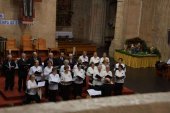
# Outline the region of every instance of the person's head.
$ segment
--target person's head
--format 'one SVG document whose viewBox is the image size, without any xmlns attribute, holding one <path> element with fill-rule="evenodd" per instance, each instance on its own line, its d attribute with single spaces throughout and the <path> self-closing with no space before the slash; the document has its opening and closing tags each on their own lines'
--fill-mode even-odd
<svg viewBox="0 0 170 113">
<path fill-rule="evenodd" d="M 35 58 L 39 57 L 38 56 L 37 52 L 33 52 L 33 57 Z"/>
<path fill-rule="evenodd" d="M 9 61 L 13 60 L 12 59 L 12 55 L 11 54 L 7 55 L 8 62 Z"/>
<path fill-rule="evenodd" d="M 69 70 L 69 66 L 64 66 L 65 73 L 66 72 L 70 71 Z"/>
<path fill-rule="evenodd" d="M 122 65 L 119 65 L 118 68 L 119 72 L 120 71 L 124 69 Z"/>
<path fill-rule="evenodd" d="M 80 59 L 79 58 L 77 62 L 81 64 L 82 64 L 82 60 Z"/>
<path fill-rule="evenodd" d="M 39 66 L 39 61 L 37 60 L 35 60 L 34 64 L 36 67 Z"/>
<path fill-rule="evenodd" d="M 69 62 L 66 58 L 64 61 L 64 65 L 66 66 L 70 63 Z"/>
<path fill-rule="evenodd" d="M 73 58 L 73 54 L 70 53 L 69 55 L 69 59 L 72 59 Z"/>
<path fill-rule="evenodd" d="M 24 53 L 22 53 L 21 56 L 24 60 L 26 58 L 26 54 Z"/>
<path fill-rule="evenodd" d="M 53 65 L 52 61 L 50 60 L 47 61 L 47 66 L 50 67 Z"/>
<path fill-rule="evenodd" d="M 60 55 L 60 57 L 64 57 L 64 52 L 61 52 Z"/>
<path fill-rule="evenodd" d="M 52 72 L 53 74 L 57 74 L 57 68 L 55 66 L 53 69 L 52 67 Z"/>
<path fill-rule="evenodd" d="M 48 57 L 52 59 L 54 56 L 52 52 L 51 51 L 48 55 Z"/>
<path fill-rule="evenodd" d="M 102 67 L 102 65 L 98 65 L 98 70 L 101 71 Z"/>
<path fill-rule="evenodd" d="M 30 76 L 30 80 L 33 81 L 35 80 L 35 75 L 33 74 Z"/>
<path fill-rule="evenodd" d="M 83 51 L 83 56 L 86 56 L 87 54 L 87 52 L 85 51 Z"/>
<path fill-rule="evenodd" d="M 95 57 L 97 57 L 97 52 L 94 52 L 93 55 Z"/>
<path fill-rule="evenodd" d="M 78 69 L 81 69 L 82 67 L 82 65 L 78 63 L 77 65 Z"/>
<path fill-rule="evenodd" d="M 110 78 L 105 78 L 104 81 L 105 84 L 110 84 L 111 82 Z"/>
<path fill-rule="evenodd" d="M 110 66 L 108 64 L 106 67 L 106 71 L 110 71 Z"/>
<path fill-rule="evenodd" d="M 103 57 L 106 57 L 107 55 L 105 51 L 103 54 Z"/>
<path fill-rule="evenodd" d="M 122 57 L 121 59 L 120 57 L 118 60 L 118 64 L 119 62 L 121 64 L 123 61 Z"/>
<path fill-rule="evenodd" d="M 91 62 L 90 65 L 91 67 L 95 67 L 95 66 L 94 62 Z"/>
</svg>

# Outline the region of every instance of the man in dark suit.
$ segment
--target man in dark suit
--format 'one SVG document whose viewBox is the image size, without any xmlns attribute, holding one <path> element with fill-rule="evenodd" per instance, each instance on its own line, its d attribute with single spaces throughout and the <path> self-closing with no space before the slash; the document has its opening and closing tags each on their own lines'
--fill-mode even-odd
<svg viewBox="0 0 170 113">
<path fill-rule="evenodd" d="M 28 60 L 28 62 L 30 65 L 30 67 L 34 65 L 35 61 L 38 60 L 40 65 L 42 65 L 42 62 L 40 56 L 39 58 L 37 52 L 33 52 L 33 53 L 32 57 Z"/>
<path fill-rule="evenodd" d="M 28 62 L 26 58 L 26 54 L 24 53 L 22 53 L 21 57 L 18 61 L 17 64 L 18 62 L 18 79 L 19 77 L 18 82 L 18 90 L 20 93 L 23 85 L 23 91 L 27 90 L 26 89 L 26 83 L 28 71 L 29 67 Z"/>
<path fill-rule="evenodd" d="M 60 55 L 59 59 L 58 57 L 56 62 L 57 64 L 58 67 L 59 65 L 59 69 L 63 64 L 64 66 L 64 59 L 65 61 L 64 54 L 65 53 L 61 52 Z"/>
<path fill-rule="evenodd" d="M 7 61 L 6 59 L 3 63 L 3 68 L 5 76 L 5 91 L 7 91 L 10 87 L 11 92 L 13 89 L 14 85 L 14 81 L 15 69 L 16 65 L 14 61 L 12 59 L 12 55 L 11 54 L 7 56 Z"/>
<path fill-rule="evenodd" d="M 55 58 L 54 57 L 53 53 L 49 53 L 48 56 L 47 60 L 46 58 L 44 62 L 44 66 L 45 68 L 48 64 L 48 61 L 51 61 L 54 67 L 57 66 L 57 62 Z"/>
<path fill-rule="evenodd" d="M 72 70 L 74 66 L 76 64 L 76 60 L 74 59 L 73 54 L 69 54 L 69 64 Z"/>
</svg>

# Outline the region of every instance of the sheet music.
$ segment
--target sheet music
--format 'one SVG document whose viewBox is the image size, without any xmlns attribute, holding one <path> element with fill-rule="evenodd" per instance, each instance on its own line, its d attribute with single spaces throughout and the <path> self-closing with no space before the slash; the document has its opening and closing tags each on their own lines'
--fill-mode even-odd
<svg viewBox="0 0 170 113">
<path fill-rule="evenodd" d="M 90 96 L 95 96 L 103 94 L 100 92 L 102 91 L 99 91 L 92 89 L 88 89 L 87 91 Z"/>
<path fill-rule="evenodd" d="M 41 81 L 43 82 L 38 82 L 38 87 L 42 87 L 45 86 L 45 81 Z"/>
</svg>

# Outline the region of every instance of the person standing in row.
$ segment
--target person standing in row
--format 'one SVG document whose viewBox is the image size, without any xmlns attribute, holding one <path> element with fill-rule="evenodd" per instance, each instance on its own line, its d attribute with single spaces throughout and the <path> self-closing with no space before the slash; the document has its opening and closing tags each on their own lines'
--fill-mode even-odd
<svg viewBox="0 0 170 113">
<path fill-rule="evenodd" d="M 115 95 L 122 95 L 122 93 L 124 82 L 126 77 L 124 69 L 125 68 L 121 65 L 119 65 L 118 68 L 119 69 L 115 71 L 115 84 L 114 91 Z"/>
<path fill-rule="evenodd" d="M 18 91 L 21 92 L 22 88 L 24 92 L 26 89 L 26 83 L 28 71 L 29 67 L 28 62 L 26 58 L 26 54 L 24 53 L 23 53 L 22 52 L 21 57 L 18 61 L 17 64 L 18 62 L 18 79 L 19 77 L 18 82 Z"/>
<path fill-rule="evenodd" d="M 71 91 L 72 80 L 72 76 L 70 70 L 69 71 L 69 66 L 65 66 L 64 68 L 64 72 L 61 73 L 61 91 L 63 100 L 69 100 L 69 98 Z"/>
<path fill-rule="evenodd" d="M 3 63 L 3 68 L 5 76 L 5 90 L 6 92 L 9 88 L 12 92 L 14 85 L 15 71 L 16 64 L 12 59 L 12 55 L 11 54 L 7 56 L 7 61 L 6 59 Z"/>
<path fill-rule="evenodd" d="M 93 62 L 96 66 L 99 65 L 100 62 L 100 58 L 98 57 L 97 52 L 94 52 L 93 56 L 90 58 L 90 63 Z"/>
<path fill-rule="evenodd" d="M 29 60 L 28 58 L 28 62 L 30 65 L 30 67 L 34 66 L 35 61 L 38 60 L 39 61 L 39 65 L 42 65 L 42 62 L 40 56 L 39 58 L 37 52 L 33 52 L 32 56 Z"/>
<path fill-rule="evenodd" d="M 57 72 L 57 68 L 53 68 L 52 71 L 52 72 L 49 76 L 49 81 L 48 79 L 49 85 L 49 101 L 52 102 L 56 102 L 56 97 L 58 90 L 58 83 L 60 82 L 60 78 L 58 73 Z"/>
<path fill-rule="evenodd" d="M 74 97 L 77 98 L 81 98 L 82 94 L 81 96 L 82 92 L 83 85 L 83 81 L 85 78 L 85 71 L 82 69 L 82 65 L 81 64 L 77 64 L 77 67 L 79 68 L 75 69 L 74 74 L 74 79 L 73 77 L 74 81 Z"/>
<path fill-rule="evenodd" d="M 23 102 L 26 104 L 28 104 L 32 102 L 38 102 L 36 103 L 40 102 L 40 98 L 38 94 L 38 86 L 35 80 L 35 75 L 33 74 L 29 76 L 31 77 L 30 78 L 27 82 L 27 87 L 26 100 Z"/>
<path fill-rule="evenodd" d="M 47 98 L 48 97 L 48 93 L 49 81 L 49 75 L 51 74 L 53 67 L 52 61 L 50 60 L 48 60 L 47 63 L 47 65 L 44 69 L 43 73 L 43 77 L 45 81 L 45 97 Z"/>
<path fill-rule="evenodd" d="M 39 61 L 37 60 L 35 60 L 34 66 L 31 67 L 28 74 L 30 76 L 34 74 L 35 75 L 35 79 L 37 83 L 38 82 L 42 80 L 42 68 L 39 64 Z"/>
</svg>

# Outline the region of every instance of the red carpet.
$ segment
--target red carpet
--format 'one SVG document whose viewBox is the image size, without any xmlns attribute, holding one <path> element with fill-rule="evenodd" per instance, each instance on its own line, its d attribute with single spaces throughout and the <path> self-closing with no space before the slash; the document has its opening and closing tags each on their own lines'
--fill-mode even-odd
<svg viewBox="0 0 170 113">
<path fill-rule="evenodd" d="M 24 96 L 24 92 L 20 93 L 19 93 L 17 89 L 18 89 L 18 83 L 17 85 L 18 78 L 16 75 L 15 80 L 15 86 L 13 91 L 4 91 L 4 84 L 5 78 L 2 76 L 0 76 L 0 107 L 14 106 L 21 105 L 22 105 L 22 103 Z M 134 94 L 134 91 L 125 87 L 124 86 L 123 93 L 125 95 Z M 82 98 L 86 98 L 87 94 L 85 90 L 84 89 L 82 96 L 84 97 Z M 47 102 L 47 100 L 43 98 L 41 102 Z M 60 100 L 60 97 L 57 97 L 57 100 Z"/>
</svg>

